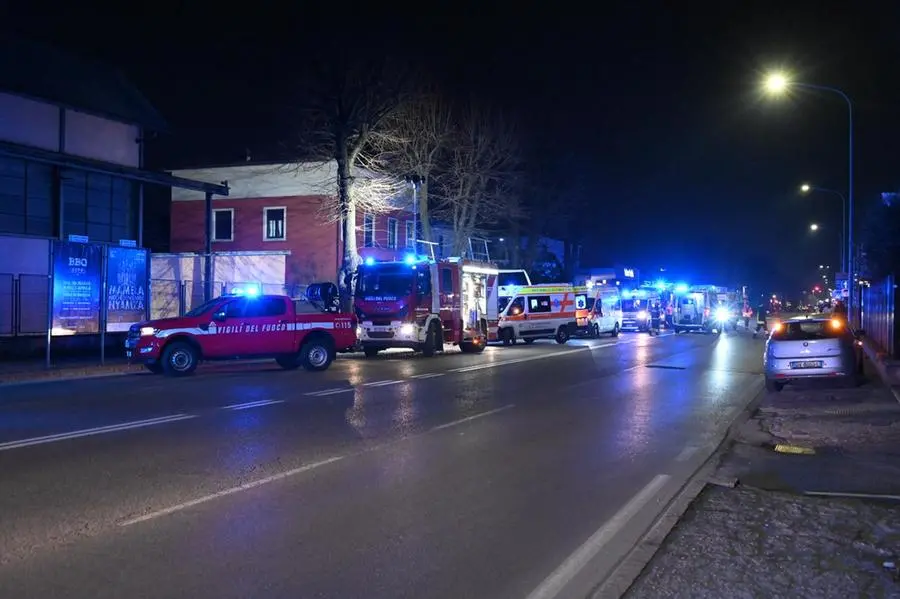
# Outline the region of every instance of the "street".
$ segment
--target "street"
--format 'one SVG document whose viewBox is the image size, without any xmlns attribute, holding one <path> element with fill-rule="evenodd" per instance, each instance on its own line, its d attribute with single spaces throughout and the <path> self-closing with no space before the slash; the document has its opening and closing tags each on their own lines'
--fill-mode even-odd
<svg viewBox="0 0 900 599">
<path fill-rule="evenodd" d="M 465 355 L 453 350 L 433 358 L 393 353 L 369 360 L 341 356 L 326 373 L 286 372 L 272 364 L 220 364 L 183 380 L 141 374 L 0 388 L 0 539 L 0 597 L 448 597 L 523 598 L 578 596 L 612 567 L 723 437 L 728 426 L 760 389 L 762 341 L 734 331 L 723 336 L 623 334 L 617 338 L 487 348 L 483 355 Z"/>
</svg>

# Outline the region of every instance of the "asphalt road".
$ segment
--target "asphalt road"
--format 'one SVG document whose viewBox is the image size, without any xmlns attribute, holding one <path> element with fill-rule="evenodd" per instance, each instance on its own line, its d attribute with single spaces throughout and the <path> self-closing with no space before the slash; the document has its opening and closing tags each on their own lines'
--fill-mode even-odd
<svg viewBox="0 0 900 599">
<path fill-rule="evenodd" d="M 432 358 L 398 354 L 376 358 L 342 357 L 326 373 L 284 372 L 273 365 L 237 364 L 201 369 L 195 377 L 173 380 L 146 374 L 0 388 L 0 597 L 126 597 L 543 598 L 579 595 L 611 567 L 720 440 L 727 427 L 761 386 L 761 341 L 735 333 L 722 336 L 624 334 L 617 338 L 490 348 L 479 357 L 452 352 Z"/>
</svg>

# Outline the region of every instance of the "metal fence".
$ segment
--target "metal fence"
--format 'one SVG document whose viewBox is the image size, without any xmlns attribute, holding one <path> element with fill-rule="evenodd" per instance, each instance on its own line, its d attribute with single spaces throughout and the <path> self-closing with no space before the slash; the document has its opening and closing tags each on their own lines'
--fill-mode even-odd
<svg viewBox="0 0 900 599">
<path fill-rule="evenodd" d="M 861 299 L 861 328 L 866 331 L 866 336 L 891 357 L 897 357 L 898 344 L 897 335 L 894 325 L 894 315 L 897 305 L 897 289 L 894 276 L 889 276 L 882 280 L 871 283 L 867 286 L 862 288 Z"/>
<path fill-rule="evenodd" d="M 44 335 L 47 331 L 49 304 L 49 281 L 47 276 L 36 275 L 0 273 L 0 337 Z"/>
<path fill-rule="evenodd" d="M 150 286 L 151 305 L 150 314 L 151 319 L 155 319 L 177 317 L 202 304 L 204 300 L 204 286 L 203 281 L 152 279 Z M 213 291 L 216 296 L 232 292 L 235 288 L 242 288 L 255 287 L 262 294 L 268 294 L 287 295 L 294 298 L 301 297 L 305 294 L 306 285 L 259 284 L 255 283 L 235 281 L 214 281 Z"/>
</svg>

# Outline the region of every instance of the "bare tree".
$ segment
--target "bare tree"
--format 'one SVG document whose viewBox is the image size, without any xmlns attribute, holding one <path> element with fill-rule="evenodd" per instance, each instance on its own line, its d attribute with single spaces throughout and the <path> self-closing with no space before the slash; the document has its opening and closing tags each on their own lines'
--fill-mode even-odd
<svg viewBox="0 0 900 599">
<path fill-rule="evenodd" d="M 306 160 L 334 160 L 336 164 L 337 196 L 332 204 L 322 205 L 325 217 L 342 222 L 343 241 L 342 264 L 338 280 L 346 301 L 351 295 L 351 276 L 359 263 L 356 233 L 356 221 L 359 208 L 369 212 L 382 212 L 391 209 L 391 200 L 398 188 L 395 180 L 384 180 L 374 175 L 382 169 L 373 169 L 375 159 L 367 160 L 363 152 L 373 135 L 383 124 L 386 118 L 403 103 L 411 71 L 387 59 L 375 60 L 354 59 L 343 65 L 334 61 L 318 61 L 319 69 L 306 92 L 303 134 L 296 152 L 299 158 Z"/>
<path fill-rule="evenodd" d="M 373 134 L 371 149 L 380 164 L 372 166 L 374 171 L 379 171 L 379 167 L 392 174 L 400 174 L 414 179 L 418 187 L 417 204 L 422 240 L 432 242 L 430 190 L 432 180 L 440 174 L 457 134 L 456 125 L 450 104 L 436 91 L 427 91 L 413 96 L 385 119 L 384 126 Z"/>
<path fill-rule="evenodd" d="M 455 118 L 455 134 L 444 165 L 437 179 L 440 193 L 435 193 L 434 214 L 452 223 L 454 235 L 453 254 L 460 255 L 465 251 L 467 240 L 482 226 L 519 216 L 518 195 L 513 192 L 519 158 L 517 140 L 513 128 L 497 112 L 485 109 L 470 103 Z"/>
</svg>

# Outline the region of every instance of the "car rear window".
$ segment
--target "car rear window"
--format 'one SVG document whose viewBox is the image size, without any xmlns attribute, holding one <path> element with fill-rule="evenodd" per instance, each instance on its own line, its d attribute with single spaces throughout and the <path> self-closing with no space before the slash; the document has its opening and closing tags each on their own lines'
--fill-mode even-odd
<svg viewBox="0 0 900 599">
<path fill-rule="evenodd" d="M 773 338 L 779 340 L 796 340 L 800 341 L 805 340 L 840 338 L 845 332 L 844 326 L 837 327 L 833 326 L 831 321 L 798 321 L 796 322 L 784 322 L 781 328 L 773 333 Z"/>
</svg>

